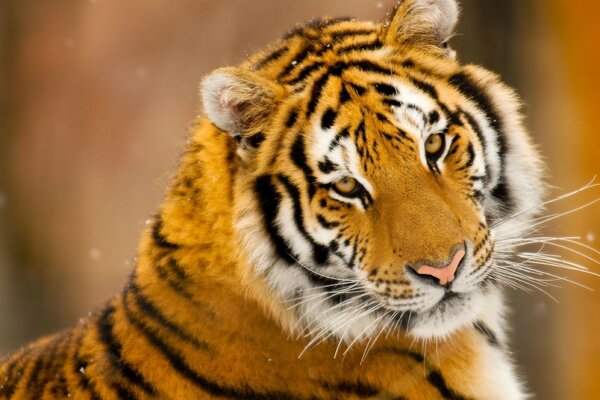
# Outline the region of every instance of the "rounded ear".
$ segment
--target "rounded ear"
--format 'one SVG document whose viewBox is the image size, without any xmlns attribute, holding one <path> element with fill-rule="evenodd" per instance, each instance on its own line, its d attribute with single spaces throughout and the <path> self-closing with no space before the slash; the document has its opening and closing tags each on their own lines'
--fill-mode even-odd
<svg viewBox="0 0 600 400">
<path fill-rule="evenodd" d="M 216 69 L 201 82 L 201 94 L 205 112 L 209 120 L 220 129 L 239 139 L 245 140 L 262 133 L 266 127 L 270 117 L 275 111 L 283 90 L 280 86 L 246 69 L 233 67 Z"/>
<path fill-rule="evenodd" d="M 399 45 L 405 44 L 429 46 L 441 52 L 447 53 L 447 41 L 452 35 L 458 21 L 459 9 L 456 0 L 401 0 L 392 14 L 385 38 L 388 43 Z"/>
</svg>

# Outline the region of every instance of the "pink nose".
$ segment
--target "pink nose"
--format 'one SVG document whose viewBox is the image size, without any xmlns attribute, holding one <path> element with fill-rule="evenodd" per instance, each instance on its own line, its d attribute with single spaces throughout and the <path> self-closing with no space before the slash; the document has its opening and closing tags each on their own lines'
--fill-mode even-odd
<svg viewBox="0 0 600 400">
<path fill-rule="evenodd" d="M 427 265 L 423 265 L 416 269 L 416 272 L 421 275 L 428 275 L 438 279 L 440 285 L 444 286 L 451 282 L 455 279 L 455 274 L 458 267 L 461 261 L 465 257 L 465 252 L 464 248 L 460 248 L 455 254 L 451 262 L 444 266 L 438 267 L 434 267 Z"/>
</svg>

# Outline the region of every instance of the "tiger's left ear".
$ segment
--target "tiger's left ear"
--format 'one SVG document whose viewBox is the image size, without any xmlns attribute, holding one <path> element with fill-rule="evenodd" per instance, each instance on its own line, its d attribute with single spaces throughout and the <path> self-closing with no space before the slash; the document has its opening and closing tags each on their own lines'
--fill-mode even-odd
<svg viewBox="0 0 600 400">
<path fill-rule="evenodd" d="M 391 15 L 385 38 L 386 42 L 397 45 L 406 45 L 425 46 L 434 52 L 448 55 L 452 55 L 447 46 L 447 41 L 452 35 L 458 21 L 459 9 L 456 0 L 401 0 Z"/>
<path fill-rule="evenodd" d="M 201 94 L 206 115 L 213 124 L 230 135 L 240 140 L 243 144 L 257 147 L 264 138 L 263 133 L 276 109 L 283 92 L 283 88 L 251 71 L 243 68 L 230 67 L 215 70 L 205 78 L 201 84 Z"/>
</svg>

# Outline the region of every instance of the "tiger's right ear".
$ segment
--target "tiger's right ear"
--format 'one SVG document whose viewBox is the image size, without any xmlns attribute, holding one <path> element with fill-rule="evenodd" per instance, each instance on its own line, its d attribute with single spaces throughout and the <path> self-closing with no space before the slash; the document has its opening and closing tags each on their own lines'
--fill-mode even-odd
<svg viewBox="0 0 600 400">
<path fill-rule="evenodd" d="M 280 99 L 283 95 L 283 88 L 251 71 L 243 68 L 229 67 L 215 70 L 204 79 L 201 84 L 201 94 L 205 111 L 208 118 L 217 127 L 243 142 L 247 142 L 252 146 L 254 141 L 264 139 L 263 133 L 276 109 Z M 257 138 L 257 134 L 263 136 Z"/>
<path fill-rule="evenodd" d="M 459 8 L 457 0 L 400 0 L 390 17 L 385 38 L 389 44 L 421 46 L 434 52 L 443 53 L 451 53 L 446 48 L 448 39 L 452 36 L 459 17 Z"/>
</svg>

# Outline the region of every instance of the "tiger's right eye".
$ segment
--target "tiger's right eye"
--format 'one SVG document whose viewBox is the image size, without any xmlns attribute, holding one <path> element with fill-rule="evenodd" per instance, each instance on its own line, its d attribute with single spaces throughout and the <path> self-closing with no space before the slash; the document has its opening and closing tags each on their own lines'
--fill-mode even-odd
<svg viewBox="0 0 600 400">
<path fill-rule="evenodd" d="M 426 154 L 428 161 L 435 163 L 440 156 L 441 156 L 445 149 L 445 134 L 435 134 L 429 136 L 425 142 L 424 146 Z"/>
</svg>

